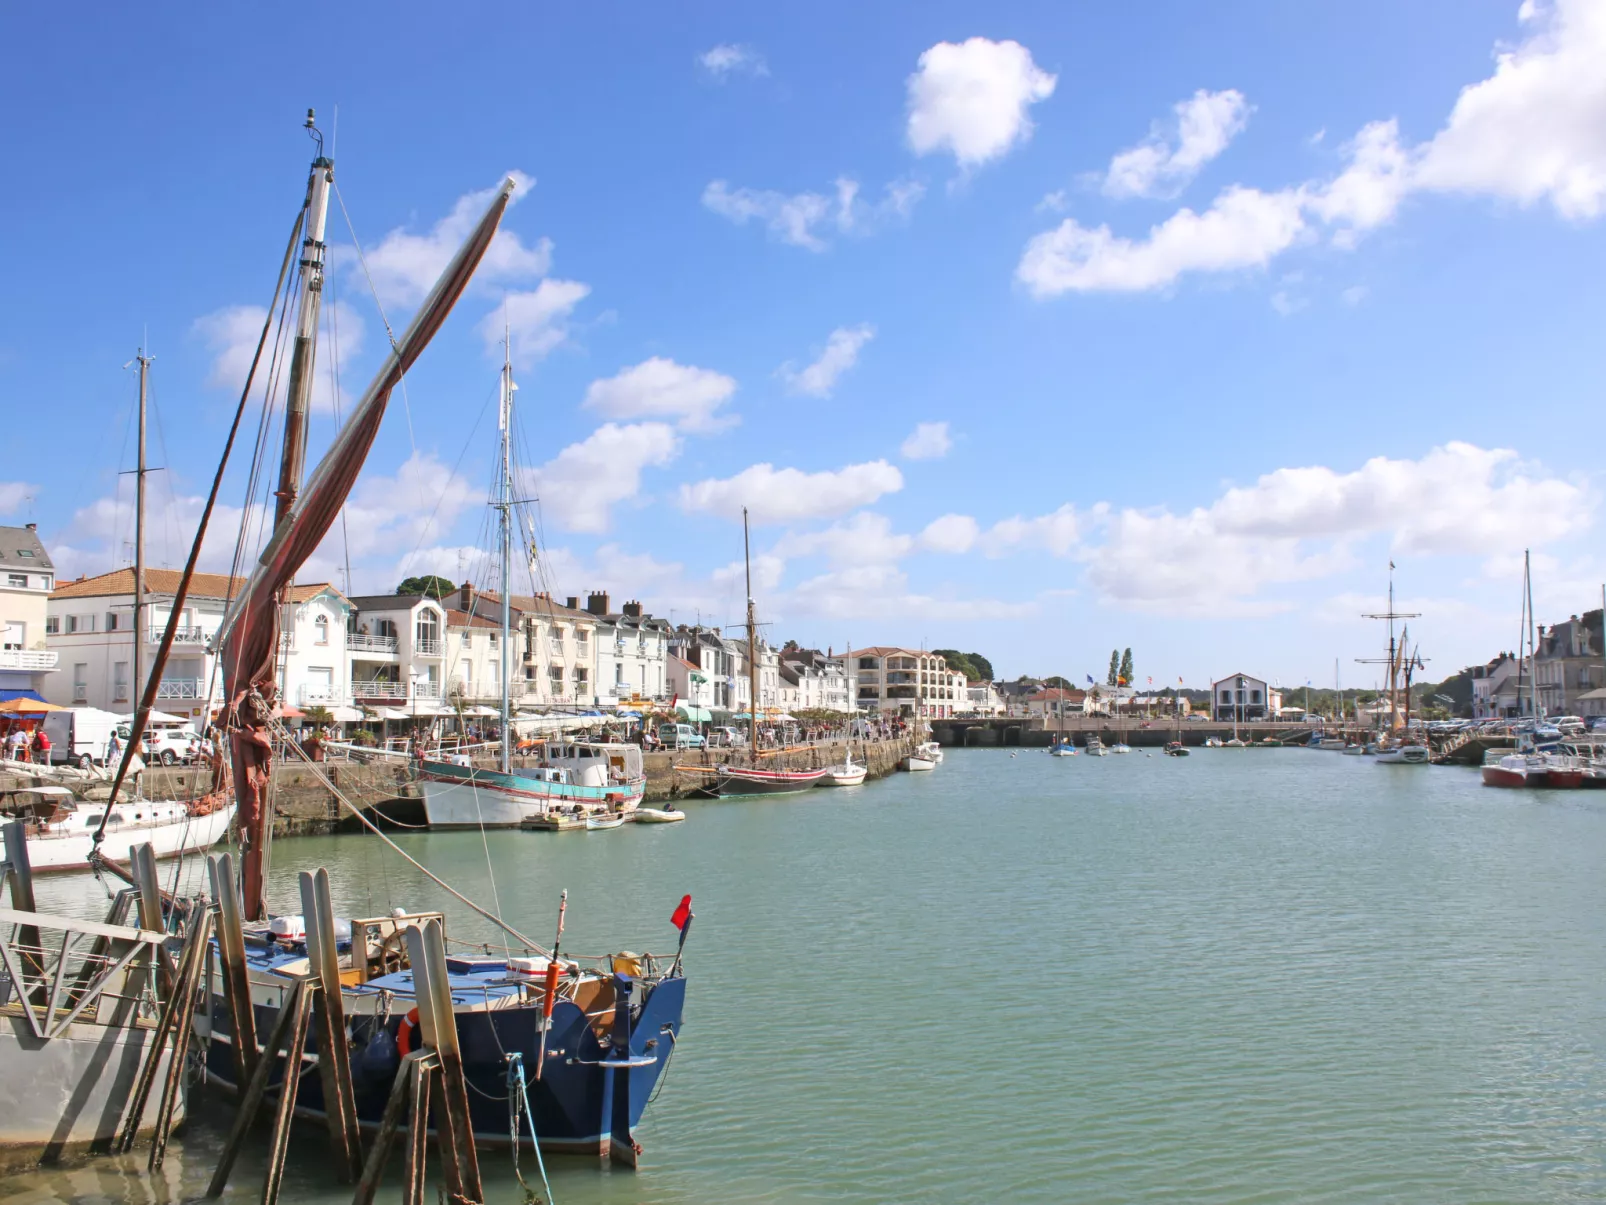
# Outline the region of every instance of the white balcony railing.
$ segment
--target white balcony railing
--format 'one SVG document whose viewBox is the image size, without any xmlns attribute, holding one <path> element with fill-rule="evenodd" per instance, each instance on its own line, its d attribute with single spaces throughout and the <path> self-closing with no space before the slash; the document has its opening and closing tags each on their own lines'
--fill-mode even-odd
<svg viewBox="0 0 1606 1205">
<path fill-rule="evenodd" d="M 352 684 L 353 697 L 359 699 L 404 699 L 408 698 L 407 683 L 384 680 L 355 680 Z"/>
<path fill-rule="evenodd" d="M 398 639 L 393 636 L 382 636 L 363 633 L 348 633 L 346 635 L 346 646 L 348 650 L 365 652 L 396 653 L 398 649 Z"/>
<path fill-rule="evenodd" d="M 437 657 L 442 656 L 442 641 L 438 638 L 427 638 L 421 637 L 414 640 L 413 650 L 416 656 Z"/>
<path fill-rule="evenodd" d="M 181 627 L 175 631 L 174 645 L 205 646 L 211 638 L 211 634 L 199 627 Z M 146 642 L 159 645 L 165 637 L 165 627 L 151 627 Z"/>
<path fill-rule="evenodd" d="M 348 700 L 347 692 L 334 685 L 312 684 L 302 684 L 298 692 L 298 702 L 302 705 L 316 705 L 329 706 L 345 704 Z"/>
<path fill-rule="evenodd" d="M 164 678 L 158 684 L 157 699 L 185 699 L 198 700 L 207 698 L 206 681 L 199 679 L 190 679 Z"/>
<path fill-rule="evenodd" d="M 11 670 L 52 670 L 56 668 L 59 656 L 55 651 L 15 649 L 2 649 L 0 653 L 0 669 Z"/>
</svg>

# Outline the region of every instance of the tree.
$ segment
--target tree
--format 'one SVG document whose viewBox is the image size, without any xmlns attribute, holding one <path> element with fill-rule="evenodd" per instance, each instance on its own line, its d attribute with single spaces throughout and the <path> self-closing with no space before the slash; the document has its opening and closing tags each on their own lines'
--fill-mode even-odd
<svg viewBox="0 0 1606 1205">
<path fill-rule="evenodd" d="M 451 580 L 437 575 L 411 576 L 400 583 L 396 591 L 397 595 L 421 595 L 439 600 L 456 591 L 457 587 Z"/>
<path fill-rule="evenodd" d="M 1055 688 L 1065 690 L 1073 689 L 1073 685 L 1063 677 L 1056 675 L 1044 679 L 1042 685 L 1046 688 Z"/>
<path fill-rule="evenodd" d="M 967 659 L 977 672 L 973 680 L 994 681 L 994 669 L 989 659 L 978 653 L 971 652 L 966 654 Z"/>
<path fill-rule="evenodd" d="M 1124 652 L 1121 658 L 1118 676 L 1118 684 L 1131 686 L 1134 681 L 1132 650 L 1128 647 Z"/>
<path fill-rule="evenodd" d="M 955 649 L 933 649 L 933 655 L 943 657 L 949 670 L 964 674 L 967 680 L 976 680 L 978 672 L 968 656 Z"/>
<path fill-rule="evenodd" d="M 1114 686 L 1118 684 L 1120 660 L 1119 650 L 1112 649 L 1107 678 L 1107 685 Z"/>
</svg>

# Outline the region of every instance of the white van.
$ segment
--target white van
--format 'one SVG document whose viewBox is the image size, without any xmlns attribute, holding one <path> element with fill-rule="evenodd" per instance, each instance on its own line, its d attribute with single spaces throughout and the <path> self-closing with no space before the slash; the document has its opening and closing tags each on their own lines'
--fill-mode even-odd
<svg viewBox="0 0 1606 1205">
<path fill-rule="evenodd" d="M 45 729 L 51 740 L 51 761 L 57 763 L 70 763 L 85 769 L 105 764 L 111 737 L 120 725 L 120 718 L 114 713 L 90 707 L 75 707 L 46 714 Z"/>
<path fill-rule="evenodd" d="M 707 742 L 692 725 L 681 723 L 661 723 L 657 731 L 658 739 L 664 748 L 685 748 L 700 749 L 706 747 Z"/>
</svg>

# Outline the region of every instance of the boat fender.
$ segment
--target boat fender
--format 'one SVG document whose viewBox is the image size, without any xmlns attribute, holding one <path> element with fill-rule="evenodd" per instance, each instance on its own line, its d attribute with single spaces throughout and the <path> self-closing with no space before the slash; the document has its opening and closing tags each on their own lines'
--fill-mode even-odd
<svg viewBox="0 0 1606 1205">
<path fill-rule="evenodd" d="M 410 1054 L 419 1037 L 419 1014 L 417 1006 L 409 1010 L 397 1031 L 395 1042 L 395 1048 L 400 1058 Z"/>
<path fill-rule="evenodd" d="M 359 1073 L 363 1079 L 372 1082 L 388 1082 L 394 1077 L 401 1055 L 397 1041 L 384 1027 L 377 1027 L 367 1044 L 362 1048 L 356 1060 Z M 398 1031 L 398 1036 L 407 1031 L 409 1025 L 405 1021 Z"/>
</svg>

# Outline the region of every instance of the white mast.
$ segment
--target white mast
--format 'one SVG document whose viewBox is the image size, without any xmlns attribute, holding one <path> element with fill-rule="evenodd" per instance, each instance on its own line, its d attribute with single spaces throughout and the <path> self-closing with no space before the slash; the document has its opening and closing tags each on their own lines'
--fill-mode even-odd
<svg viewBox="0 0 1606 1205">
<path fill-rule="evenodd" d="M 501 721 L 500 768 L 504 774 L 510 772 L 511 764 L 510 646 L 511 642 L 510 572 L 511 544 L 510 512 L 512 504 L 510 441 L 511 411 L 515 386 L 511 372 L 510 330 L 505 324 L 505 352 L 499 413 L 500 443 L 500 473 L 499 490 L 501 579 L 500 650 Z"/>
<path fill-rule="evenodd" d="M 136 358 L 139 366 L 138 427 L 137 439 L 134 570 L 132 681 L 131 711 L 137 709 L 137 700 L 143 699 L 144 685 L 142 678 L 144 633 L 142 629 L 143 605 L 145 589 L 144 555 L 145 481 L 147 472 L 146 449 L 148 374 L 151 357 L 145 356 L 143 347 Z"/>
</svg>

